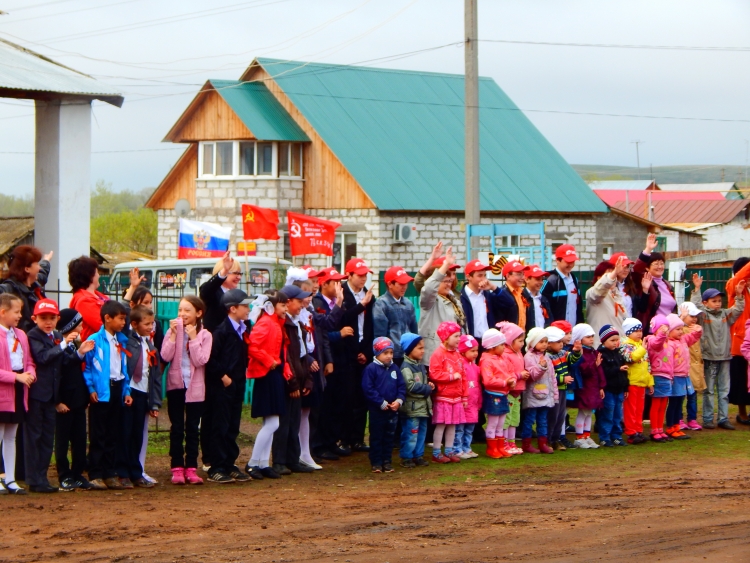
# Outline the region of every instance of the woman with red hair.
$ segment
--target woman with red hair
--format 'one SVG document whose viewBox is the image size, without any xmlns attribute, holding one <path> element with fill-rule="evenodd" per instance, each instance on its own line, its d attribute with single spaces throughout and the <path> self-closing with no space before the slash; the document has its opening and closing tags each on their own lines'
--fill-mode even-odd
<svg viewBox="0 0 750 563">
<path fill-rule="evenodd" d="M 28 245 L 22 245 L 17 247 L 12 251 L 8 261 L 9 277 L 0 286 L 0 293 L 10 293 L 22 299 L 22 318 L 17 326 L 25 332 L 32 329 L 35 325 L 31 318 L 36 302 L 46 297 L 43 286 L 46 284 L 50 269 L 50 262 L 53 252 L 43 256 L 41 251 L 36 247 Z"/>
</svg>

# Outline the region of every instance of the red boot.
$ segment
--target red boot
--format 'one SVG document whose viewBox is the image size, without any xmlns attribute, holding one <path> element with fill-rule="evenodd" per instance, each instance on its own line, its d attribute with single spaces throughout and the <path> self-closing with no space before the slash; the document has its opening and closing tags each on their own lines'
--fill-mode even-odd
<svg viewBox="0 0 750 563">
<path fill-rule="evenodd" d="M 547 437 L 538 437 L 537 441 L 540 452 L 546 454 L 550 454 L 554 453 L 554 450 L 548 446 L 548 441 Z"/>
<path fill-rule="evenodd" d="M 498 452 L 502 458 L 509 458 L 513 455 L 507 450 L 505 442 L 505 438 L 501 437 L 496 439 L 498 443 Z"/>
<path fill-rule="evenodd" d="M 494 459 L 498 459 L 503 457 L 498 448 L 498 438 L 486 438 L 487 448 L 486 452 L 487 456 Z"/>
<path fill-rule="evenodd" d="M 523 438 L 522 441 L 522 449 L 524 453 L 529 453 L 536 454 L 540 453 L 540 451 L 532 446 L 531 442 L 532 438 Z"/>
</svg>

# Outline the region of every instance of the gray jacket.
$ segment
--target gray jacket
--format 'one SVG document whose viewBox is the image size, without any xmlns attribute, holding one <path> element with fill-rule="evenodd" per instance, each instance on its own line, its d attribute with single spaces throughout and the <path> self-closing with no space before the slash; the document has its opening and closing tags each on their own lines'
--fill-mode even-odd
<svg viewBox="0 0 750 563">
<path fill-rule="evenodd" d="M 437 268 L 425 282 L 420 295 L 419 304 L 420 308 L 419 335 L 423 337 L 425 351 L 422 363 L 429 366 L 431 356 L 441 343 L 436 334 L 437 327 L 443 322 L 457 322 L 455 311 L 452 303 L 438 295 L 438 289 L 445 276 Z"/>
<path fill-rule="evenodd" d="M 402 358 L 404 354 L 401 348 L 400 341 L 401 336 L 406 332 L 417 333 L 416 315 L 414 306 L 407 298 L 403 297 L 398 301 L 388 292 L 376 299 L 373 309 L 373 328 L 375 337 L 387 337 L 392 340 L 394 347 L 394 358 Z"/>
<path fill-rule="evenodd" d="M 731 342 L 730 327 L 741 315 L 745 306 L 745 298 L 737 298 L 733 307 L 726 309 L 722 308 L 714 311 L 706 308 L 702 302 L 701 293 L 694 290 L 691 294 L 691 301 L 705 314 L 698 316 L 698 321 L 703 329 L 703 333 L 700 341 L 703 359 L 711 361 L 725 361 L 731 359 Z"/>
<path fill-rule="evenodd" d="M 405 400 L 400 408 L 400 413 L 410 418 L 429 417 L 432 413 L 432 406 L 431 397 L 432 389 L 428 384 L 428 378 L 425 366 L 417 363 L 409 357 L 406 356 L 401 367 L 401 371 L 406 387 L 407 392 Z"/>
</svg>

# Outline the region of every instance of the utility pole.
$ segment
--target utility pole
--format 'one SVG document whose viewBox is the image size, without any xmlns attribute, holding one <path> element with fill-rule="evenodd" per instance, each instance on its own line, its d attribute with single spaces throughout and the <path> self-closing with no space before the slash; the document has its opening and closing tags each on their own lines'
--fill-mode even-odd
<svg viewBox="0 0 750 563">
<path fill-rule="evenodd" d="M 750 142 L 749 140 L 745 140 L 746 146 L 746 153 L 745 174 L 745 178 L 744 187 L 747 188 L 748 186 L 748 156 L 750 153 Z"/>
<path fill-rule="evenodd" d="M 636 148 L 637 162 L 637 175 L 639 181 L 641 179 L 640 170 L 639 149 L 639 144 L 642 144 L 643 142 L 639 140 L 635 140 L 637 141 L 632 141 L 631 143 L 635 144 Z"/>
<path fill-rule="evenodd" d="M 465 4 L 465 219 L 466 225 L 478 224 L 480 220 L 480 177 L 479 154 L 479 110 L 478 87 L 478 15 L 477 0 L 464 0 Z M 478 240 L 475 236 L 471 239 L 472 256 L 467 256 L 467 260 L 476 259 Z"/>
</svg>

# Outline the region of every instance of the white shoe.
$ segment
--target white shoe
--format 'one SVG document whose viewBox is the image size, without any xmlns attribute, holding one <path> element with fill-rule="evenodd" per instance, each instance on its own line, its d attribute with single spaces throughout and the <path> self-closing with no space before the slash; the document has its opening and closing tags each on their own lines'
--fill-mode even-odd
<svg viewBox="0 0 750 563">
<path fill-rule="evenodd" d="M 457 456 L 461 459 L 471 459 L 473 456 L 466 452 L 462 452 Z"/>
<path fill-rule="evenodd" d="M 471 450 L 469 452 L 465 452 L 469 459 L 470 458 L 475 458 L 479 457 L 479 454 Z"/>
<path fill-rule="evenodd" d="M 309 467 L 316 470 L 321 470 L 324 468 L 313 461 L 312 462 L 306 461 L 300 458 L 299 463 L 304 466 Z"/>
<path fill-rule="evenodd" d="M 578 439 L 574 441 L 574 447 L 576 448 L 585 449 L 589 449 L 592 447 L 591 446 L 586 439 Z"/>
<path fill-rule="evenodd" d="M 146 481 L 151 483 L 154 484 L 158 484 L 158 481 L 150 476 L 144 472 L 143 471 L 142 476 Z"/>
<path fill-rule="evenodd" d="M 589 437 L 585 439 L 591 449 L 598 449 L 600 446 L 593 440 Z"/>
</svg>

